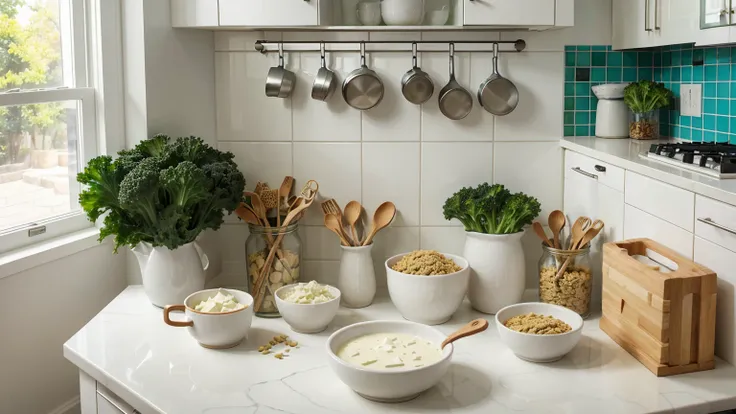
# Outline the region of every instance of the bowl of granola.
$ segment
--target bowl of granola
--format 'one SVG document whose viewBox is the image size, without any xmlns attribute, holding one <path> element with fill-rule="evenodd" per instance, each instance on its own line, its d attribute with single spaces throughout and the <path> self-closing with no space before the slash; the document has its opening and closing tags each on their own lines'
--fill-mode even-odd
<svg viewBox="0 0 736 414">
<path fill-rule="evenodd" d="M 465 297 L 467 291 L 470 273 L 467 260 L 461 257 L 429 250 L 418 250 L 409 253 L 405 253 L 389 258 L 385 263 L 387 274 L 387 282 L 390 296 L 393 303 L 405 319 L 428 325 L 437 325 L 447 322 L 457 310 Z"/>
<path fill-rule="evenodd" d="M 552 362 L 561 359 L 576 346 L 582 336 L 583 318 L 576 312 L 561 306 L 545 303 L 521 303 L 508 306 L 500 310 L 495 316 L 497 329 L 502 342 L 519 358 L 532 362 Z"/>
</svg>

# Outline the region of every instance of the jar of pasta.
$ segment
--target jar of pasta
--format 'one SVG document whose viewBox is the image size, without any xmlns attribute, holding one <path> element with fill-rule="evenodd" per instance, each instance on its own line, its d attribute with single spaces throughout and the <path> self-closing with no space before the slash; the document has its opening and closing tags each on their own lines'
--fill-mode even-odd
<svg viewBox="0 0 736 414">
<path fill-rule="evenodd" d="M 298 283 L 301 261 L 301 240 L 298 233 L 298 223 L 283 227 L 265 227 L 248 224 L 250 234 L 246 242 L 246 252 L 248 291 L 254 298 L 254 311 L 257 316 L 264 317 L 280 317 L 274 298 L 274 292 L 281 286 Z M 276 246 L 273 255 L 270 254 L 274 246 Z"/>
<path fill-rule="evenodd" d="M 590 252 L 590 246 L 577 250 L 563 250 L 553 248 L 543 245 L 543 253 L 539 263 L 539 298 L 542 302 L 564 306 L 576 312 L 585 318 L 590 314 L 590 308 L 592 289 L 592 278 Z"/>
</svg>

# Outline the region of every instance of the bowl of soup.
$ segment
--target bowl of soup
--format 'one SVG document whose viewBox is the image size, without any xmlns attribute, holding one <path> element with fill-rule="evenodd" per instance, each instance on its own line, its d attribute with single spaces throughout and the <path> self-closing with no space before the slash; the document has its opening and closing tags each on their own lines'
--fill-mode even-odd
<svg viewBox="0 0 736 414">
<path fill-rule="evenodd" d="M 441 350 L 440 345 L 447 336 L 429 326 L 408 321 L 370 321 L 350 325 L 335 332 L 327 340 L 326 347 L 330 367 L 341 381 L 361 396 L 372 401 L 385 402 L 402 402 L 410 400 L 437 384 L 449 369 L 454 347 L 451 343 Z"/>
</svg>

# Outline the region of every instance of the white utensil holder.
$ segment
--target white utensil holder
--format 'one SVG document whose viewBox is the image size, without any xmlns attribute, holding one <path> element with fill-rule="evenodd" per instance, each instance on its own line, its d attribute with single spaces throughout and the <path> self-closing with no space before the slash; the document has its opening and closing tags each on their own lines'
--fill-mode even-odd
<svg viewBox="0 0 736 414">
<path fill-rule="evenodd" d="M 337 286 L 341 293 L 342 301 L 342 305 L 351 308 L 362 308 L 370 305 L 375 297 L 376 293 L 376 280 L 374 266 L 371 253 L 372 245 L 357 247 L 345 246 L 341 246 L 342 251 L 338 281 Z"/>
</svg>

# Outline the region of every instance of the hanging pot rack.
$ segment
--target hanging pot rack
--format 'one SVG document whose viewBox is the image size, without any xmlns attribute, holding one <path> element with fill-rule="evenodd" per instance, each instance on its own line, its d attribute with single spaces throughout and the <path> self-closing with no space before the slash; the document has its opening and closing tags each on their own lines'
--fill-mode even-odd
<svg viewBox="0 0 736 414">
<path fill-rule="evenodd" d="M 255 50 L 262 53 L 278 52 L 280 45 L 284 52 L 320 52 L 320 46 L 322 43 L 328 52 L 359 52 L 361 44 L 365 45 L 365 51 L 370 52 L 412 52 L 412 45 L 417 45 L 417 52 L 449 52 L 449 44 L 455 44 L 455 52 L 492 52 L 494 44 L 498 46 L 500 53 L 517 53 L 526 50 L 526 42 L 521 39 L 516 40 L 500 41 L 471 40 L 459 41 L 443 40 L 424 40 L 408 41 L 402 40 L 350 41 L 301 41 L 297 40 L 289 41 L 257 40 L 254 46 Z M 463 48 L 462 45 L 486 45 L 491 47 L 487 49 L 471 48 Z M 385 47 L 388 45 L 403 45 L 406 47 Z M 501 49 L 501 45 L 509 45 L 505 49 Z M 384 47 L 375 47 L 380 44 Z M 426 45 L 420 48 L 419 45 Z"/>
</svg>

